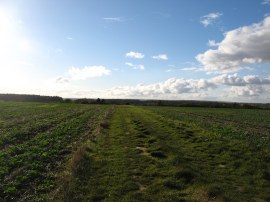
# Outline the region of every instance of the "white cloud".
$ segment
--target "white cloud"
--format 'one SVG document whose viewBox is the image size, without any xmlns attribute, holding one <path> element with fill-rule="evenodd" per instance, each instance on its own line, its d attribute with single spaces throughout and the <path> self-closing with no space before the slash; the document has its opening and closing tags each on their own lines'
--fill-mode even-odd
<svg viewBox="0 0 270 202">
<path fill-rule="evenodd" d="M 142 53 L 130 51 L 131 52 L 126 53 L 126 57 L 138 59 L 143 59 L 144 57 L 144 55 Z"/>
<path fill-rule="evenodd" d="M 123 18 L 119 17 L 104 17 L 103 20 L 105 20 L 107 22 L 122 22 L 125 20 Z"/>
<path fill-rule="evenodd" d="M 270 78 L 268 78 L 260 79 L 258 76 L 254 75 L 248 75 L 243 77 L 239 77 L 237 74 L 229 75 L 226 74 L 222 75 L 212 78 L 210 81 L 216 84 L 216 85 L 221 84 L 231 86 L 239 86 L 256 85 L 265 85 L 270 84 Z"/>
<path fill-rule="evenodd" d="M 160 60 L 168 60 L 168 56 L 165 54 L 158 54 L 160 55 L 152 56 L 153 59 Z"/>
<path fill-rule="evenodd" d="M 126 62 L 125 64 L 133 69 L 145 70 L 143 69 L 145 69 L 144 65 L 141 64 L 137 65 L 132 64 L 134 63 Z"/>
<path fill-rule="evenodd" d="M 209 40 L 207 44 L 207 45 L 212 47 L 219 46 L 219 43 L 215 43 L 217 42 L 214 40 Z"/>
<path fill-rule="evenodd" d="M 129 62 L 124 63 L 130 67 L 131 67 L 135 66 L 131 63 Z"/>
<path fill-rule="evenodd" d="M 215 83 L 227 85 L 236 86 L 244 86 L 245 84 L 244 80 L 241 78 L 237 76 L 237 74 L 232 75 L 228 75 L 224 74 L 225 75 L 222 75 L 212 78 L 212 81 Z"/>
<path fill-rule="evenodd" d="M 66 37 L 67 40 L 73 40 L 73 38 L 71 37 Z"/>
<path fill-rule="evenodd" d="M 136 66 L 138 69 L 143 70 L 145 69 L 144 65 L 140 64 Z"/>
<path fill-rule="evenodd" d="M 211 70 L 206 72 L 207 75 L 215 74 L 213 75 L 222 74 L 226 74 L 235 73 L 241 71 L 249 71 L 247 72 L 255 71 L 255 69 L 250 67 L 233 67 L 229 69 L 228 69 L 213 71 Z M 205 69 L 204 68 L 200 68 L 201 71 L 205 71 Z"/>
<path fill-rule="evenodd" d="M 179 70 L 186 71 L 194 71 L 199 69 L 196 67 L 189 67 L 187 68 L 182 68 Z"/>
<path fill-rule="evenodd" d="M 224 34 L 224 38 L 218 45 L 217 50 L 210 49 L 203 53 L 196 56 L 196 59 L 203 64 L 205 71 L 215 71 L 226 70 L 239 67 L 240 66 L 254 64 L 265 63 L 270 62 L 270 17 L 266 17 L 262 22 L 248 26 L 241 27 L 237 29 L 228 32 Z"/>
<path fill-rule="evenodd" d="M 262 3 L 264 5 L 270 5 L 270 0 L 263 0 Z"/>
<path fill-rule="evenodd" d="M 105 75 L 109 75 L 111 72 L 112 71 L 103 66 L 85 66 L 84 68 L 72 67 L 68 70 L 68 74 L 70 75 L 72 80 L 84 80 L 88 78 L 100 77 Z"/>
<path fill-rule="evenodd" d="M 159 96 L 166 95 L 176 95 L 190 93 L 198 93 L 202 90 L 206 90 L 210 88 L 216 88 L 215 84 L 203 79 L 196 80 L 190 79 L 180 79 L 172 78 L 162 82 L 153 84 L 143 85 L 145 84 L 140 84 L 136 86 L 131 86 L 117 87 L 109 90 L 109 95 L 115 97 L 146 97 L 146 98 Z"/>
<path fill-rule="evenodd" d="M 139 84 L 135 86 L 123 86 L 117 87 L 107 90 L 107 97 L 128 98 L 160 99 L 200 99 L 225 100 L 244 101 L 248 98 L 253 102 L 259 100 L 265 102 L 265 93 L 270 91 L 270 77 L 262 79 L 255 75 L 250 75 L 241 77 L 236 74 L 232 75 L 222 75 L 209 79 L 195 79 L 171 78 L 165 81 L 157 83 L 149 84 Z M 222 97 L 220 94 L 222 91 Z"/>
<path fill-rule="evenodd" d="M 267 91 L 261 86 L 252 86 L 236 87 L 234 86 L 230 88 L 228 92 L 229 92 L 229 96 L 232 97 L 257 97 L 264 93 L 265 92 Z"/>
<path fill-rule="evenodd" d="M 209 13 L 209 14 L 202 17 L 201 16 L 200 23 L 203 24 L 204 27 L 206 27 L 215 23 L 217 19 L 221 17 L 223 14 L 218 12 L 214 13 Z"/>
</svg>

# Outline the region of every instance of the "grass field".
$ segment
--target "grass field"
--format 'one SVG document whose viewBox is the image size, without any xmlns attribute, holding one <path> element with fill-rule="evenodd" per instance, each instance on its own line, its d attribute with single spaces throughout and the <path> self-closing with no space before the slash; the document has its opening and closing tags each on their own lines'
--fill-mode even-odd
<svg viewBox="0 0 270 202">
<path fill-rule="evenodd" d="M 270 201 L 270 110 L 195 108 L 122 106 L 100 105 L 56 104 L 0 102 L 0 201 Z"/>
</svg>

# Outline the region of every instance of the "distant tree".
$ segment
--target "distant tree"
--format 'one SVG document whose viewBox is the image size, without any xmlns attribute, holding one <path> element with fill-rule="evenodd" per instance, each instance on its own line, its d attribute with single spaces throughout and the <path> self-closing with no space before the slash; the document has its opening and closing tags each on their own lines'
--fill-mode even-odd
<svg viewBox="0 0 270 202">
<path fill-rule="evenodd" d="M 101 103 L 101 99 L 99 98 L 97 98 L 96 103 L 99 104 Z"/>
<path fill-rule="evenodd" d="M 161 100 L 158 100 L 157 102 L 157 106 L 162 106 L 163 104 Z"/>
<path fill-rule="evenodd" d="M 64 99 L 64 102 L 67 103 L 71 103 L 73 101 L 70 99 Z"/>
</svg>

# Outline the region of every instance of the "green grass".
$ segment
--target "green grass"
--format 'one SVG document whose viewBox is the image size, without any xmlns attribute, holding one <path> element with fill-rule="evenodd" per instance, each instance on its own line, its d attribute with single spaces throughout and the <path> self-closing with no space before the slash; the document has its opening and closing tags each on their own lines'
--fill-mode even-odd
<svg viewBox="0 0 270 202">
<path fill-rule="evenodd" d="M 0 156 L 0 199 L 6 201 L 21 199 L 26 201 L 45 197 L 44 195 L 55 186 L 58 171 L 64 168 L 64 164 L 77 147 L 91 135 L 91 131 L 93 131 L 98 123 L 109 107 L 99 106 L 92 106 L 65 104 L 10 103 L 1 103 L 1 120 L 6 120 L 1 128 L 0 135 L 0 147 L 1 151 Z"/>
<path fill-rule="evenodd" d="M 29 201 L 115 201 L 270 201 L 270 146 L 268 129 L 269 125 L 269 110 L 259 110 L 212 109 L 202 108 L 150 107 L 95 105 L 20 103 L 9 103 L 1 102 L 0 122 L 1 126 L 0 137 L 0 181 L 0 201 L 24 200 Z M 250 130 L 253 124 L 262 129 L 263 133 L 258 129 Z M 257 121 L 255 117 L 266 117 L 264 121 Z"/>
</svg>

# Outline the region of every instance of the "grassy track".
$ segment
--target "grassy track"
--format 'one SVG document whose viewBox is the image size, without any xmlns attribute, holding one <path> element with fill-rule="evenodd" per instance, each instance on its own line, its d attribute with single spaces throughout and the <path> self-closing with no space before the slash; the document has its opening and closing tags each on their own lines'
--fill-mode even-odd
<svg viewBox="0 0 270 202">
<path fill-rule="evenodd" d="M 254 149 L 248 139 L 243 140 L 229 136 L 219 136 L 209 128 L 207 129 L 186 122 L 165 117 L 146 108 L 127 106 L 122 106 L 117 108 L 109 123 L 109 128 L 104 130 L 95 143 L 89 143 L 73 177 L 64 194 L 67 201 L 268 201 L 270 194 L 270 175 L 269 171 L 270 165 L 269 144 L 264 144 Z"/>
</svg>

